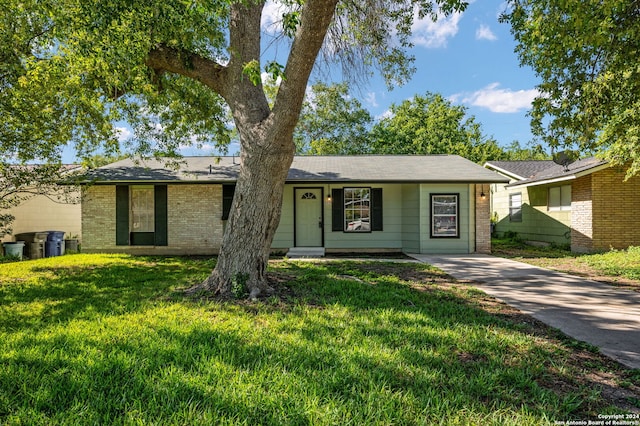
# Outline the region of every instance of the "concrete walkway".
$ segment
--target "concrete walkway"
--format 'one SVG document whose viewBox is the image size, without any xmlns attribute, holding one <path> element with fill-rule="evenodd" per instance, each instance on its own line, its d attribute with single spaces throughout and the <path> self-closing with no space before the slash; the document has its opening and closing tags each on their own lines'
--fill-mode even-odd
<svg viewBox="0 0 640 426">
<path fill-rule="evenodd" d="M 627 367 L 636 369 L 640 368 L 640 293 L 617 289 L 612 286 L 506 259 L 485 255 L 410 255 L 418 260 L 436 266 L 458 279 L 477 281 L 477 287 L 492 296 L 547 324 L 560 330 L 570 336 L 598 347 L 602 353 L 616 360 Z"/>
</svg>

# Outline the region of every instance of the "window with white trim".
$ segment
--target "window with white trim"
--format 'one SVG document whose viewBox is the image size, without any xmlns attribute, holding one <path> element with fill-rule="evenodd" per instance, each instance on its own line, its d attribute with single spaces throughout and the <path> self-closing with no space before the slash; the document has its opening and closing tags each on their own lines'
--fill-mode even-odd
<svg viewBox="0 0 640 426">
<path fill-rule="evenodd" d="M 511 222 L 522 222 L 522 194 L 520 193 L 509 194 L 509 217 Z"/>
<path fill-rule="evenodd" d="M 548 193 L 548 211 L 567 211 L 571 210 L 571 185 L 562 185 L 564 186 L 553 187 L 549 188 Z"/>
<path fill-rule="evenodd" d="M 344 188 L 344 232 L 371 232 L 370 210 L 371 188 Z"/>
<path fill-rule="evenodd" d="M 431 194 L 431 237 L 459 237 L 459 211 L 458 194 Z"/>
</svg>

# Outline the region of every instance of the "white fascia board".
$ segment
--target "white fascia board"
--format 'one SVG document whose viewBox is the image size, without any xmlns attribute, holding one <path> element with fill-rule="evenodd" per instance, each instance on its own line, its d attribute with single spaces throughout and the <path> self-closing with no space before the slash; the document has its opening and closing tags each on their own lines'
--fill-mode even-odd
<svg viewBox="0 0 640 426">
<path fill-rule="evenodd" d="M 508 187 L 511 189 L 528 187 L 533 186 L 537 186 L 567 181 L 576 179 L 578 175 L 570 175 L 562 177 L 533 182 L 518 184 L 513 185 Z"/>
<path fill-rule="evenodd" d="M 492 169 L 497 172 L 511 178 L 518 180 L 524 180 L 525 178 L 514 173 L 506 170 L 502 168 L 496 166 L 490 163 L 485 163 L 484 167 L 487 168 Z"/>
</svg>

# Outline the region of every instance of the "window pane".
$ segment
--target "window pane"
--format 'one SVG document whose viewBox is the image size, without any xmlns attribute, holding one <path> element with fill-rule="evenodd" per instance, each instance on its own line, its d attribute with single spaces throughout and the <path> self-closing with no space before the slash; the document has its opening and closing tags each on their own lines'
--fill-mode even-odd
<svg viewBox="0 0 640 426">
<path fill-rule="evenodd" d="M 565 185 L 560 187 L 555 187 L 549 188 L 549 203 L 548 208 L 550 211 L 569 210 L 571 209 L 571 185 Z"/>
<path fill-rule="evenodd" d="M 371 230 L 370 223 L 370 188 L 344 188 L 344 218 L 345 222 L 344 226 L 344 230 L 348 232 L 368 232 Z"/>
<path fill-rule="evenodd" d="M 509 194 L 509 213 L 511 222 L 522 222 L 522 196 L 520 192 L 516 194 Z"/>
<path fill-rule="evenodd" d="M 154 187 L 137 187 L 133 186 L 131 189 L 131 210 L 130 215 L 131 221 L 130 228 L 131 232 L 154 232 Z"/>
<path fill-rule="evenodd" d="M 549 188 L 549 210 L 560 210 L 560 199 L 561 201 L 560 187 L 552 187 L 554 188 Z"/>
<path fill-rule="evenodd" d="M 432 237 L 458 237 L 458 195 L 432 195 L 431 200 L 431 210 L 432 226 L 431 233 Z"/>
<path fill-rule="evenodd" d="M 561 187 L 561 197 L 560 201 L 562 210 L 570 210 L 571 208 L 571 187 L 570 185 L 566 185 Z"/>
</svg>

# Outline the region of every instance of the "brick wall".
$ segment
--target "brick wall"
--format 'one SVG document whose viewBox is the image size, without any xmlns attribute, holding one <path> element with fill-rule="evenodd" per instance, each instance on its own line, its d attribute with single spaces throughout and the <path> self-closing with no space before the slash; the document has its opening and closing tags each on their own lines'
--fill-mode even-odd
<svg viewBox="0 0 640 426">
<path fill-rule="evenodd" d="M 475 211 L 476 220 L 475 221 L 476 227 L 475 231 L 476 237 L 476 253 L 491 253 L 491 243 L 490 220 L 491 213 L 490 208 L 490 185 L 475 185 L 475 198 L 476 202 Z M 486 197 L 483 200 L 480 196 L 483 191 Z"/>
<path fill-rule="evenodd" d="M 571 249 L 575 252 L 591 252 L 593 248 L 592 217 L 592 175 L 587 175 L 575 180 L 572 185 L 571 222 Z"/>
<path fill-rule="evenodd" d="M 222 208 L 222 185 L 168 185 L 168 247 L 142 246 L 115 246 L 116 229 L 115 186 L 97 185 L 88 188 L 82 203 L 82 249 L 86 252 L 125 252 L 135 254 L 214 254 L 218 252 L 223 235 Z"/>
<path fill-rule="evenodd" d="M 82 202 L 82 250 L 85 252 L 93 252 L 101 250 L 109 251 L 109 249 L 115 248 L 115 237 L 116 233 L 115 220 L 116 216 L 115 205 L 115 186 L 96 186 L 87 187 Z"/>
<path fill-rule="evenodd" d="M 179 249 L 181 254 L 210 254 L 215 253 L 219 250 L 223 235 L 222 208 L 222 185 L 169 185 L 168 190 L 168 239 L 170 248 Z"/>
<path fill-rule="evenodd" d="M 640 246 L 640 177 L 637 176 L 624 182 L 624 170 L 616 167 L 611 167 L 593 174 L 592 180 L 593 202 L 593 250 L 607 250 L 611 248 L 621 249 L 633 245 Z"/>
</svg>

